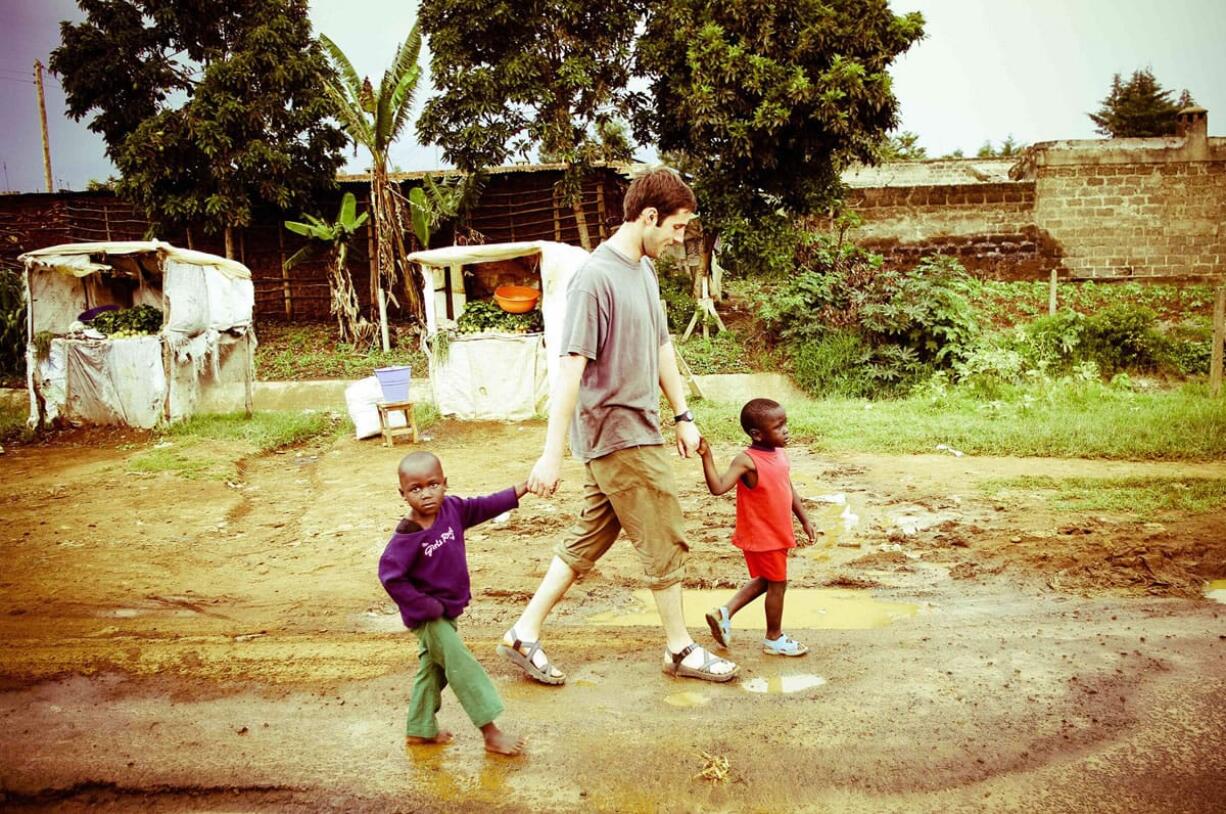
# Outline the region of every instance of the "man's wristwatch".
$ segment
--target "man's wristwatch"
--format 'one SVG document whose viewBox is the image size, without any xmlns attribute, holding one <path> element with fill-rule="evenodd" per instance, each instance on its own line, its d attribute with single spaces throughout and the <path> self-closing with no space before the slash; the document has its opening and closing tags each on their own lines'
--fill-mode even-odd
<svg viewBox="0 0 1226 814">
<path fill-rule="evenodd" d="M 690 410 L 685 410 L 687 411 L 674 416 L 674 423 L 689 422 L 694 422 L 694 416 Z"/>
</svg>

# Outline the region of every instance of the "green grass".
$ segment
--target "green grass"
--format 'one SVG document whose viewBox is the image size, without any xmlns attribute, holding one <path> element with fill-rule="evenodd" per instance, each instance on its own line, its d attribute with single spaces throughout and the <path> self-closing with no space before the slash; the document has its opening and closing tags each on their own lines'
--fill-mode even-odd
<svg viewBox="0 0 1226 814">
<path fill-rule="evenodd" d="M 155 474 L 168 472 L 189 480 L 234 480 L 237 476 L 237 468 L 234 460 L 213 451 L 205 451 L 195 441 L 166 448 L 153 448 L 137 454 L 128 459 L 127 466 L 128 471 L 140 474 Z"/>
<path fill-rule="evenodd" d="M 1154 310 L 1161 319 L 1177 321 L 1196 314 L 1205 315 L 1211 313 L 1213 298 L 1212 286 L 1207 284 L 1188 285 L 1127 283 L 1098 283 L 1087 281 L 1075 283 L 1063 282 L 1057 284 L 1058 307 L 1089 315 L 1119 302 L 1128 302 Z M 971 303 L 980 319 L 988 325 L 1009 326 L 1048 314 L 1049 281 L 1000 281 L 975 279 L 971 284 Z"/>
<path fill-rule="evenodd" d="M 25 436 L 27 432 L 26 423 L 28 416 L 28 405 L 25 401 L 13 402 L 4 399 L 0 404 L 0 441 L 5 441 L 11 439 Z"/>
<path fill-rule="evenodd" d="M 910 454 L 933 453 L 938 444 L 946 444 L 967 454 L 1147 460 L 1208 460 L 1226 457 L 1226 398 L 1210 399 L 1204 386 L 1189 385 L 1173 390 L 1134 392 L 1087 381 L 1024 391 L 1009 401 L 987 402 L 953 391 L 935 399 L 915 396 L 900 400 L 870 401 L 854 399 L 805 400 L 786 404 L 793 441 L 821 451 Z M 744 439 L 738 420 L 740 405 L 701 402 L 694 408 L 704 432 L 714 439 L 738 442 Z"/>
<path fill-rule="evenodd" d="M 237 461 L 244 457 L 302 444 L 316 438 L 331 438 L 353 428 L 347 420 L 340 421 L 332 413 L 314 412 L 264 411 L 254 413 L 249 417 L 242 413 L 195 416 L 164 428 L 157 433 L 159 440 L 150 448 L 129 458 L 126 466 L 130 472 L 151 474 L 168 472 L 187 479 L 231 480 L 237 478 Z"/>
<path fill-rule="evenodd" d="M 1157 477 L 1143 478 L 1056 478 L 1045 476 L 1024 476 L 1014 478 L 984 481 L 980 486 L 989 497 L 997 499 L 1037 493 L 1054 510 L 1078 512 L 1111 511 L 1145 516 L 1162 512 L 1203 513 L 1226 509 L 1226 479 Z"/>
<path fill-rule="evenodd" d="M 327 412 L 259 411 L 248 417 L 243 413 L 199 415 L 166 427 L 161 434 L 169 438 L 204 440 L 241 441 L 250 446 L 256 454 L 303 443 L 316 437 L 336 435 L 340 429 L 337 421 Z"/>
<path fill-rule="evenodd" d="M 395 348 L 385 353 L 377 350 L 360 351 L 347 344 L 337 342 L 335 324 L 304 324 L 288 325 L 269 322 L 258 327 L 259 343 L 256 354 L 257 378 L 266 381 L 292 381 L 326 379 L 358 379 L 372 375 L 375 368 L 408 364 L 418 378 L 429 376 L 426 356 L 406 338 L 403 342 L 411 347 Z"/>
</svg>

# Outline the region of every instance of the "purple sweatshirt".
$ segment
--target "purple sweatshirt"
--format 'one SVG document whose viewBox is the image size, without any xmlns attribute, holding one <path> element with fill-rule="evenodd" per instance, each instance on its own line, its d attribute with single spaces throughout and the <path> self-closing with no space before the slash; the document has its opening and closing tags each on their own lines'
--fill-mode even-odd
<svg viewBox="0 0 1226 814">
<path fill-rule="evenodd" d="M 403 519 L 388 542 L 379 564 L 379 578 L 385 589 L 399 607 L 404 625 L 412 628 L 439 617 L 458 618 L 471 599 L 470 582 L 464 543 L 464 530 L 519 506 L 515 488 L 509 488 L 486 496 L 468 499 L 450 496 L 445 497 L 432 526 L 423 530 L 407 517 Z"/>
</svg>

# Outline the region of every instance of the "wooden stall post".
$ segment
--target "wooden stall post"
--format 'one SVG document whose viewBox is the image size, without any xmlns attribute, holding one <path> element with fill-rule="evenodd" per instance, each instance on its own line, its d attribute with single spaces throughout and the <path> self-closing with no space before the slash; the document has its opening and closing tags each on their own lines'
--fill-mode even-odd
<svg viewBox="0 0 1226 814">
<path fill-rule="evenodd" d="M 292 321 L 293 317 L 292 290 L 290 282 L 289 271 L 286 265 L 286 259 L 283 230 L 277 229 L 281 271 L 282 289 L 286 319 Z"/>
<path fill-rule="evenodd" d="M 1219 284 L 1215 290 L 1212 349 L 1210 368 L 1210 391 L 1212 396 L 1217 397 L 1222 393 L 1224 344 L 1226 340 L 1226 284 Z"/>
<path fill-rule="evenodd" d="M 1049 302 L 1049 315 L 1054 316 L 1057 312 L 1057 293 L 1058 269 L 1053 268 L 1050 273 Z"/>
</svg>

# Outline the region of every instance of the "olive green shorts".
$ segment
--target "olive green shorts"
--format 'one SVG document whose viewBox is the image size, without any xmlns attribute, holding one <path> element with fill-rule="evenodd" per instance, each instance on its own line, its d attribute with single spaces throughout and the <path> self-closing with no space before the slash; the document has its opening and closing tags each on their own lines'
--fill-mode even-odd
<svg viewBox="0 0 1226 814">
<path fill-rule="evenodd" d="M 582 577 L 609 550 L 623 528 L 636 550 L 652 590 L 662 590 L 682 581 L 689 549 L 685 536 L 684 522 L 666 446 L 633 446 L 587 462 L 582 510 L 569 535 L 558 544 L 555 554 Z"/>
</svg>

